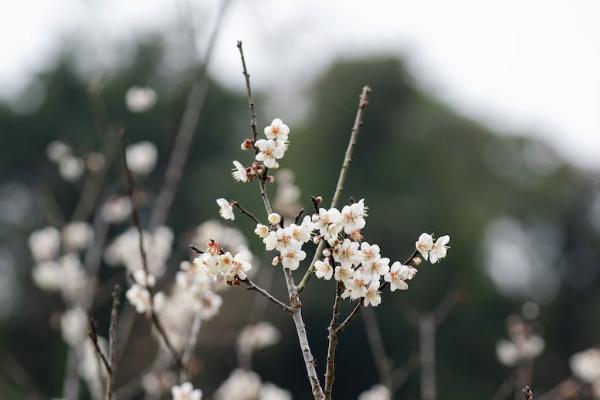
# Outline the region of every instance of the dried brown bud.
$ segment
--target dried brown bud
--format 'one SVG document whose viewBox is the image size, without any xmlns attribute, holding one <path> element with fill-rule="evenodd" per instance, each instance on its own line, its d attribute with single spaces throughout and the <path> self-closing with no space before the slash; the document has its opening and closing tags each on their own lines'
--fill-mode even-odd
<svg viewBox="0 0 600 400">
<path fill-rule="evenodd" d="M 361 242 L 363 238 L 363 236 L 360 229 L 356 229 L 358 230 L 354 230 L 350 235 L 350 238 L 355 241 L 357 242 Z"/>
<path fill-rule="evenodd" d="M 219 243 L 211 239 L 207 246 L 208 250 L 209 253 L 215 255 L 220 255 L 222 251 Z"/>
<path fill-rule="evenodd" d="M 248 138 L 243 141 L 240 147 L 241 147 L 242 150 L 249 150 L 253 148 L 254 146 L 254 144 L 252 140 Z"/>
<path fill-rule="evenodd" d="M 275 179 L 276 178 L 272 175 L 271 175 L 267 176 L 267 177 L 265 181 L 268 183 L 274 183 Z"/>
</svg>

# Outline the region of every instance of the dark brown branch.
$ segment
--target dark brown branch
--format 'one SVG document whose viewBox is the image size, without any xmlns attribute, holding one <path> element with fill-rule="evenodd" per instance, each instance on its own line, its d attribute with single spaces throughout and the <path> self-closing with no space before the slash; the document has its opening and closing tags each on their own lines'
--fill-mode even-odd
<svg viewBox="0 0 600 400">
<path fill-rule="evenodd" d="M 328 330 L 328 347 L 326 363 L 326 367 L 324 391 L 325 397 L 327 400 L 331 399 L 333 386 L 335 377 L 335 355 L 340 336 L 336 330 L 340 316 L 340 307 L 341 297 L 344 287 L 342 282 L 337 282 L 335 296 L 332 311 L 332 315 Z"/>
<path fill-rule="evenodd" d="M 301 208 L 296 216 L 294 220 L 294 222 L 297 226 L 300 222 L 300 220 L 304 212 L 304 208 Z"/>
<path fill-rule="evenodd" d="M 246 279 L 239 281 L 244 283 L 248 286 L 247 290 L 255 291 L 263 296 L 281 308 L 285 311 L 289 313 L 293 313 L 295 309 L 276 298 L 267 291 L 256 284 L 248 278 Z"/>
<path fill-rule="evenodd" d="M 178 368 L 183 369 L 184 367 L 179 354 L 175 349 L 170 340 L 154 308 L 154 295 L 151 287 L 148 281 L 150 273 L 148 267 L 147 256 L 144 248 L 143 231 L 139 215 L 137 204 L 135 197 L 135 187 L 133 175 L 130 170 L 127 161 L 126 152 L 126 148 L 128 141 L 124 131 L 121 132 L 122 142 L 122 155 L 124 168 L 127 180 L 128 192 L 132 206 L 132 216 L 133 222 L 136 227 L 138 234 L 138 244 L 142 262 L 142 266 L 145 274 L 144 282 L 141 283 L 150 295 L 150 311 L 149 316 L 150 320 L 155 327 L 173 358 Z"/>
<path fill-rule="evenodd" d="M 354 308 L 346 318 L 336 329 L 336 333 L 338 334 L 345 330 L 349 323 L 358 313 L 363 306 L 363 302 L 359 300 L 355 307 Z"/>
<path fill-rule="evenodd" d="M 198 126 L 199 119 L 204 106 L 209 84 L 209 79 L 207 75 L 207 68 L 211 59 L 217 38 L 223 23 L 226 10 L 230 0 L 223 0 L 212 32 L 209 39 L 205 56 L 196 73 L 195 81 L 188 97 L 184 111 L 165 173 L 165 177 L 156 201 L 149 224 L 151 228 L 165 224 L 178 188 L 187 159 L 191 143 Z"/>
<path fill-rule="evenodd" d="M 246 215 L 247 216 L 253 220 L 256 224 L 261 224 L 261 223 L 257 217 L 245 208 L 237 201 L 233 201 L 232 204 L 233 206 L 238 208 L 242 214 Z"/>
<path fill-rule="evenodd" d="M 104 366 L 108 374 L 108 375 L 112 374 L 112 369 L 110 364 L 106 355 L 101 348 L 99 344 L 98 339 L 97 332 L 94 320 L 89 316 L 88 323 L 88 335 L 94 347 L 94 350 Z"/>
<path fill-rule="evenodd" d="M 115 285 L 112 295 L 113 299 L 109 331 L 109 352 L 108 356 L 111 368 L 108 378 L 105 399 L 109 400 L 112 398 L 114 391 L 114 383 L 116 378 L 117 352 L 118 350 L 117 333 L 118 309 L 120 305 L 120 297 L 121 289 L 119 285 Z"/>
</svg>

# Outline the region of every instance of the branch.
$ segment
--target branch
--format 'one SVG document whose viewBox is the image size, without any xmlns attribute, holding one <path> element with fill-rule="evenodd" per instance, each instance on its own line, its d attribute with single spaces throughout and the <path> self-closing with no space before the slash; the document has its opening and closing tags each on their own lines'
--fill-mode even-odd
<svg viewBox="0 0 600 400">
<path fill-rule="evenodd" d="M 421 400 L 436 400 L 436 369 L 435 346 L 435 332 L 436 328 L 435 321 L 433 314 L 420 314 L 418 321 L 419 342 L 420 350 L 421 388 Z"/>
<path fill-rule="evenodd" d="M 127 138 L 124 132 L 121 132 L 122 142 L 122 155 L 124 168 L 127 180 L 128 192 L 132 206 L 132 216 L 133 222 L 137 229 L 138 235 L 138 244 L 142 262 L 142 266 L 145 274 L 145 281 L 143 285 L 150 295 L 150 320 L 155 327 L 172 356 L 179 370 L 184 368 L 183 364 L 179 355 L 173 346 L 154 308 L 154 294 L 148 282 L 150 273 L 148 267 L 147 256 L 144 248 L 143 231 L 140 220 L 137 204 L 134 193 L 135 189 L 133 176 L 128 166 L 126 154 Z"/>
<path fill-rule="evenodd" d="M 294 309 L 273 296 L 266 290 L 262 288 L 256 284 L 248 278 L 240 281 L 244 283 L 248 286 L 247 290 L 251 290 L 257 292 L 290 314 L 294 312 Z"/>
<path fill-rule="evenodd" d="M 92 342 L 95 351 L 105 368 L 109 376 L 112 374 L 112 369 L 107 357 L 100 347 L 98 340 L 96 328 L 94 320 L 89 316 L 88 323 L 88 336 Z"/>
<path fill-rule="evenodd" d="M 350 166 L 352 162 L 352 157 L 363 122 L 364 113 L 366 108 L 371 90 L 369 86 L 365 85 L 360 96 L 358 108 L 354 123 L 351 132 L 350 138 L 340 172 L 335 190 L 330 207 L 333 208 L 337 206 L 339 199 L 344 190 L 346 178 L 348 174 Z M 300 283 L 298 286 L 298 293 L 305 289 L 304 288 L 315 268 L 315 263 L 320 259 L 324 246 L 324 242 L 321 240 L 318 245 L 310 265 Z"/>
<path fill-rule="evenodd" d="M 369 345 L 378 373 L 380 381 L 385 386 L 392 392 L 392 370 L 390 360 L 386 353 L 382 338 L 380 327 L 375 313 L 373 309 L 366 307 L 362 313 L 363 320 Z"/>
<path fill-rule="evenodd" d="M 183 382 L 188 380 L 190 375 L 190 362 L 193 354 L 196 347 L 202 322 L 202 310 L 197 310 L 194 317 L 188 338 L 187 344 L 182 357 L 182 361 L 185 368 L 181 372 L 179 381 Z"/>
<path fill-rule="evenodd" d="M 318 378 L 315 366 L 315 361 L 310 348 L 307 336 L 306 330 L 301 311 L 301 304 L 298 296 L 298 292 L 294 283 L 291 270 L 284 268 L 284 272 L 286 284 L 291 306 L 293 310 L 291 314 L 296 330 L 304 362 L 312 393 L 315 400 L 324 400 L 325 396 Z M 256 116 L 250 82 L 250 76 L 247 69 L 243 51 L 242 42 L 238 40 L 237 44 L 242 62 L 243 72 L 245 79 L 249 108 L 251 116 L 251 128 L 255 142 L 257 137 Z M 264 186 L 264 178 L 268 174 L 265 168 L 264 176 L 258 179 L 261 198 L 263 202 L 267 215 L 272 213 L 272 208 Z"/>
<path fill-rule="evenodd" d="M 354 308 L 346 318 L 336 329 L 336 333 L 338 334 L 342 332 L 346 328 L 349 323 L 357 314 L 363 306 L 363 302 L 359 300 L 355 307 Z"/>
<path fill-rule="evenodd" d="M 119 285 L 115 285 L 112 295 L 113 299 L 109 331 L 109 352 L 108 356 L 111 368 L 108 377 L 105 400 L 111 400 L 114 392 L 114 384 L 116 376 L 116 357 L 118 349 L 117 336 L 118 309 L 120 304 L 120 297 L 121 289 Z"/>
<path fill-rule="evenodd" d="M 337 282 L 336 287 L 336 291 L 332 311 L 332 317 L 328 329 L 328 346 L 325 378 L 324 393 L 327 400 L 331 399 L 332 391 L 335 375 L 335 353 L 339 340 L 339 336 L 336 331 L 337 325 L 340 315 L 340 309 L 341 295 L 344 287 L 342 282 Z"/>
<path fill-rule="evenodd" d="M 238 201 L 232 201 L 232 205 L 238 208 L 242 214 L 246 215 L 250 218 L 257 224 L 261 224 L 261 223 L 257 217 L 249 211 L 242 206 Z"/>
<path fill-rule="evenodd" d="M 197 71 L 195 81 L 188 97 L 178 132 L 177 132 L 172 150 L 166 170 L 164 181 L 157 198 L 150 221 L 150 227 L 163 225 L 166 221 L 179 185 L 187 159 L 191 143 L 198 126 L 199 119 L 205 103 L 206 96 L 209 86 L 209 80 L 207 74 L 207 68 L 211 59 L 218 35 L 222 26 L 229 0 L 223 0 L 212 32 L 209 39 L 205 56 Z"/>
</svg>

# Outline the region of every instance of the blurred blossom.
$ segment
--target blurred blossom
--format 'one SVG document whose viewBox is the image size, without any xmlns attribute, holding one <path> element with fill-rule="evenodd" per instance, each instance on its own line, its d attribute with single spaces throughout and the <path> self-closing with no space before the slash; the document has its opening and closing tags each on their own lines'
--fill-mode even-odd
<svg viewBox="0 0 600 400">
<path fill-rule="evenodd" d="M 114 239 L 105 250 L 104 255 L 105 260 L 109 265 L 118 266 L 120 265 L 125 266 L 130 273 L 143 269 L 142 261 L 139 249 L 138 234 L 136 227 L 132 227 Z M 144 248 L 147 255 L 147 260 L 150 273 L 158 277 L 162 276 L 166 267 L 166 262 L 171 255 L 173 236 L 172 230 L 165 226 L 154 228 L 153 232 L 144 231 Z"/>
<path fill-rule="evenodd" d="M 508 217 L 502 217 L 491 223 L 486 232 L 484 242 L 485 265 L 488 273 L 500 291 L 506 295 L 532 298 L 538 302 L 548 301 L 556 294 L 559 284 L 559 276 L 556 267 L 560 253 L 560 237 L 557 230 L 548 224 L 542 223 L 535 224 L 526 228 L 518 221 Z"/>
<path fill-rule="evenodd" d="M 177 375 L 173 371 L 167 370 L 153 370 L 143 376 L 142 381 L 142 386 L 145 392 L 151 395 L 158 396 L 163 393 L 169 389 L 175 384 L 177 383 Z"/>
<path fill-rule="evenodd" d="M 63 244 L 66 251 L 80 251 L 88 247 L 93 241 L 94 237 L 94 233 L 91 225 L 85 222 L 75 221 L 64 226 L 62 232 Z"/>
<path fill-rule="evenodd" d="M 292 400 L 292 396 L 290 392 L 286 390 L 282 389 L 271 383 L 265 383 L 261 388 L 259 395 L 259 400 Z"/>
<path fill-rule="evenodd" d="M 570 366 L 573 373 L 579 380 L 592 385 L 594 392 L 595 398 L 600 399 L 600 347 L 598 348 L 591 348 L 573 355 L 570 360 Z"/>
<path fill-rule="evenodd" d="M 59 291 L 68 299 L 75 299 L 82 295 L 87 285 L 87 278 L 78 257 L 73 254 L 67 254 L 55 261 L 45 261 L 36 265 L 33 270 L 33 279 L 37 286 L 44 290 L 51 291 Z"/>
<path fill-rule="evenodd" d="M 545 347 L 545 342 L 542 337 L 532 332 L 530 325 L 517 316 L 512 316 L 507 319 L 507 327 L 510 340 L 503 339 L 498 342 L 496 348 L 497 356 L 500 362 L 505 365 L 511 367 L 522 363 L 531 361 L 538 357 L 543 351 Z"/>
<path fill-rule="evenodd" d="M 143 141 L 127 146 L 126 155 L 128 166 L 132 173 L 140 175 L 147 175 L 153 170 L 156 164 L 158 156 L 158 152 L 155 145 L 152 143 L 147 141 Z"/>
<path fill-rule="evenodd" d="M 76 346 L 82 343 L 87 338 L 88 320 L 87 313 L 81 308 L 77 307 L 69 310 L 64 313 L 61 318 L 61 330 L 64 341 L 71 346 Z"/>
<path fill-rule="evenodd" d="M 132 87 L 126 92 L 125 99 L 126 105 L 130 112 L 137 113 L 145 112 L 150 109 L 156 104 L 157 100 L 157 94 L 152 88 L 146 87 Z"/>
<path fill-rule="evenodd" d="M 292 218 L 297 215 L 302 206 L 299 202 L 301 195 L 301 189 L 294 183 L 295 179 L 294 171 L 284 168 L 277 172 L 275 177 L 275 181 L 277 184 L 277 188 L 273 204 L 274 209 L 278 210 L 284 217 Z"/>
<path fill-rule="evenodd" d="M 522 309 L 522 313 L 525 318 L 529 320 L 534 320 L 538 318 L 539 314 L 539 306 L 538 304 L 534 302 L 528 301 L 523 304 Z"/>
<path fill-rule="evenodd" d="M 42 229 L 35 231 L 29 236 L 28 243 L 33 258 L 36 262 L 40 262 L 53 259 L 58 255 L 60 247 L 60 234 L 57 228 L 49 226 Z"/>
<path fill-rule="evenodd" d="M 61 160 L 71 155 L 71 151 L 70 147 L 63 142 L 58 140 L 56 140 L 49 143 L 46 149 L 46 153 L 49 160 L 57 163 Z"/>
<path fill-rule="evenodd" d="M 74 182 L 78 180 L 81 176 L 83 174 L 85 165 L 82 159 L 75 157 L 71 156 L 67 156 L 60 159 L 58 164 L 59 168 L 59 172 L 62 178 L 69 182 Z"/>
<path fill-rule="evenodd" d="M 128 219 L 132 212 L 132 208 L 131 201 L 128 196 L 119 196 L 117 197 L 112 197 L 106 201 L 103 205 L 101 209 L 101 214 L 104 220 L 107 222 L 115 224 L 120 223 Z"/>
<path fill-rule="evenodd" d="M 276 344 L 280 338 L 280 333 L 278 329 L 270 323 L 266 322 L 260 322 L 254 325 L 249 325 L 244 328 L 239 335 L 237 341 L 237 345 L 240 352 L 246 353 L 250 353 L 256 350 Z"/>
<path fill-rule="evenodd" d="M 201 400 L 202 396 L 202 392 L 198 389 L 194 389 L 193 385 L 189 382 L 185 382 L 178 386 L 174 386 L 171 390 L 172 395 L 174 400 Z"/>
<path fill-rule="evenodd" d="M 383 385 L 379 384 L 374 386 L 370 389 L 364 392 L 359 395 L 358 400 L 391 400 L 391 395 L 388 389 Z"/>
<path fill-rule="evenodd" d="M 259 396 L 261 388 L 261 379 L 255 372 L 239 369 L 235 369 L 216 391 L 215 396 L 215 400 L 256 400 Z"/>
</svg>

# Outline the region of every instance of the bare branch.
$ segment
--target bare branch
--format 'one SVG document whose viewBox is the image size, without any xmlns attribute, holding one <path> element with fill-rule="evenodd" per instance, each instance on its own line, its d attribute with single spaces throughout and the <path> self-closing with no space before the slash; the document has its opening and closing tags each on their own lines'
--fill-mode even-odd
<svg viewBox="0 0 600 400">
<path fill-rule="evenodd" d="M 290 301 L 290 305 L 293 310 L 291 314 L 296 330 L 306 369 L 313 396 L 317 400 L 324 400 L 323 390 L 319 381 L 315 366 L 315 361 L 310 348 L 307 336 L 306 330 L 301 311 L 301 305 L 296 287 L 294 283 L 291 270 L 284 268 L 284 272 L 286 284 Z M 238 40 L 237 45 L 241 58 L 246 87 L 249 109 L 251 116 L 251 127 L 254 140 L 256 142 L 257 134 L 257 127 L 256 116 L 250 81 L 250 76 L 248 72 L 243 51 L 242 42 Z M 267 215 L 272 213 L 272 208 L 267 194 L 265 188 L 264 181 L 267 175 L 267 170 L 265 169 L 264 175 L 258 179 L 261 198 L 263 202 Z"/>
<path fill-rule="evenodd" d="M 337 282 L 335 296 L 332 311 L 332 317 L 328 329 L 328 346 L 325 378 L 324 393 L 327 400 L 331 399 L 335 375 L 335 356 L 336 350 L 339 340 L 339 336 L 336 330 L 339 318 L 340 318 L 340 309 L 341 295 L 344 287 L 342 282 Z"/>
<path fill-rule="evenodd" d="M 435 320 L 433 314 L 420 314 L 418 322 L 419 347 L 421 378 L 421 400 L 435 400 L 437 395 L 436 384 L 436 369 L 435 346 L 435 333 L 436 329 Z"/>
<path fill-rule="evenodd" d="M 360 130 L 363 124 L 363 119 L 365 110 L 368 103 L 369 97 L 371 90 L 369 86 L 365 85 L 360 96 L 358 108 L 354 123 L 351 132 L 350 138 L 338 179 L 335 191 L 331 203 L 330 208 L 336 207 L 341 195 L 344 191 L 346 178 L 347 177 L 352 160 L 354 149 L 355 148 Z M 298 286 L 298 292 L 302 291 L 314 271 L 315 263 L 320 259 L 324 246 L 324 242 L 320 240 L 310 265 L 300 283 Z"/>
<path fill-rule="evenodd" d="M 111 317 L 109 331 L 109 352 L 108 356 L 111 368 L 111 370 L 108 375 L 108 379 L 105 399 L 109 400 L 112 398 L 114 391 L 114 383 L 116 378 L 117 352 L 118 351 L 117 334 L 118 309 L 120 305 L 120 297 L 121 289 L 119 285 L 115 285 L 113 293 L 112 292 L 113 302 L 111 312 Z"/>
<path fill-rule="evenodd" d="M 188 380 L 190 376 L 190 363 L 193 354 L 196 347 L 202 322 L 202 310 L 197 310 L 194 317 L 188 338 L 187 344 L 182 357 L 182 361 L 185 367 L 180 374 L 180 382 Z"/>
<path fill-rule="evenodd" d="M 354 308 L 346 318 L 336 329 L 336 333 L 338 334 L 345 330 L 349 323 L 357 314 L 363 306 L 363 302 L 359 300 Z"/>
<path fill-rule="evenodd" d="M 196 77 L 192 88 L 187 100 L 185 108 L 166 169 L 164 181 L 162 185 L 155 204 L 150 221 L 150 227 L 162 226 L 166 221 L 178 188 L 187 159 L 191 143 L 198 126 L 199 119 L 204 106 L 209 86 L 209 80 L 207 74 L 207 68 L 211 59 L 217 38 L 221 28 L 230 0 L 223 0 L 212 32 L 209 39 L 205 56 L 196 73 Z"/>
<path fill-rule="evenodd" d="M 262 288 L 256 284 L 248 278 L 240 281 L 244 283 L 248 286 L 247 290 L 251 290 L 257 292 L 281 308 L 285 311 L 289 313 L 293 313 L 294 309 L 273 296 L 266 290 Z"/>
<path fill-rule="evenodd" d="M 112 369 L 107 357 L 105 353 L 101 349 L 98 341 L 97 332 L 94 320 L 89 316 L 88 323 L 88 336 L 92 342 L 95 351 L 105 368 L 109 375 L 112 374 Z"/>
<path fill-rule="evenodd" d="M 372 308 L 367 307 L 363 310 L 362 315 L 369 345 L 373 359 L 378 372 L 380 382 L 392 392 L 392 370 L 390 360 L 385 350 L 379 324 L 375 313 Z"/>
<path fill-rule="evenodd" d="M 256 224 L 260 224 L 261 223 L 257 217 L 245 208 L 237 201 L 232 201 L 232 205 L 240 210 L 241 213 L 247 216 L 253 220 Z"/>
<path fill-rule="evenodd" d="M 124 168 L 127 180 L 128 192 L 132 206 L 132 216 L 133 222 L 136 227 L 138 234 L 138 244 L 142 262 L 142 266 L 145 273 L 145 282 L 141 283 L 150 295 L 150 309 L 149 318 L 152 323 L 161 337 L 167 348 L 170 352 L 178 368 L 183 370 L 184 366 L 178 353 L 173 346 L 154 308 L 154 295 L 151 286 L 148 281 L 150 273 L 148 267 L 147 256 L 144 248 L 143 231 L 139 215 L 137 204 L 135 197 L 135 187 L 133 175 L 128 166 L 126 154 L 127 138 L 124 132 L 121 132 L 122 142 L 122 155 Z"/>
</svg>

